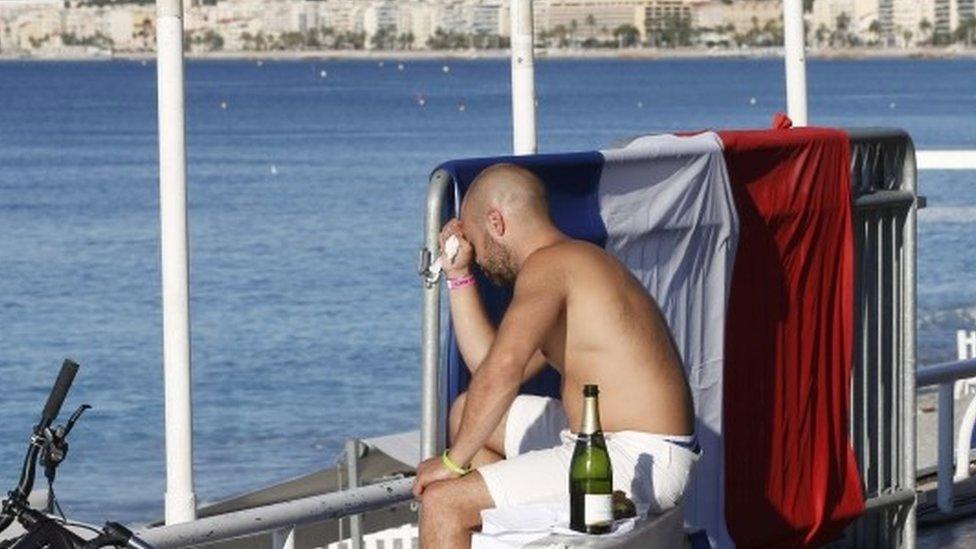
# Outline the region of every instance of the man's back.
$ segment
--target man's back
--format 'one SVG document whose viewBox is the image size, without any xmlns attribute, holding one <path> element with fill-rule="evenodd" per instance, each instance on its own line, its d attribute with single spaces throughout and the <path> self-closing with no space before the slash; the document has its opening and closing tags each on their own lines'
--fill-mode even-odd
<svg viewBox="0 0 976 549">
<path fill-rule="evenodd" d="M 646 291 L 621 263 L 603 249 L 581 241 L 568 240 L 537 251 L 528 259 L 520 276 L 543 276 L 550 280 L 550 290 L 561 294 L 566 303 L 559 321 L 545 339 L 542 350 L 549 362 L 563 373 L 562 396 L 570 427 L 578 428 L 582 406 L 582 389 L 585 384 L 599 384 L 601 391 L 601 417 L 605 431 L 631 431 L 683 435 L 692 433 L 694 420 L 691 399 L 679 356 L 659 308 Z"/>
</svg>

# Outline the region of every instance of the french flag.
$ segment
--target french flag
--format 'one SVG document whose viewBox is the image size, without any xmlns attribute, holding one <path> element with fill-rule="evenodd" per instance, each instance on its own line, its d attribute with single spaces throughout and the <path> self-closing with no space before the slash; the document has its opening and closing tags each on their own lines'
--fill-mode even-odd
<svg viewBox="0 0 976 549">
<path fill-rule="evenodd" d="M 693 396 L 702 455 L 683 503 L 689 527 L 704 529 L 715 547 L 811 547 L 835 539 L 863 510 L 861 484 L 847 432 L 853 333 L 853 246 L 848 137 L 837 129 L 785 129 L 643 136 L 620 148 L 588 152 L 458 160 L 440 166 L 455 182 L 452 217 L 471 182 L 483 168 L 505 161 L 532 170 L 547 186 L 553 220 L 567 235 L 603 246 L 625 264 L 661 306 L 681 355 Z M 467 386 L 469 375 L 449 327 L 442 384 L 445 408 Z M 512 295 L 482 279 L 479 287 L 492 319 L 499 321 Z M 559 375 L 551 368 L 522 388 L 524 392 L 559 397 Z"/>
</svg>

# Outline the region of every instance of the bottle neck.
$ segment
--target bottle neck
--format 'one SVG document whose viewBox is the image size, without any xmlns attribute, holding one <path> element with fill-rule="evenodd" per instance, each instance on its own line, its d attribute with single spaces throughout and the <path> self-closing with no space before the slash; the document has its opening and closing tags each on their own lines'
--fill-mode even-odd
<svg viewBox="0 0 976 549">
<path fill-rule="evenodd" d="M 599 415 L 598 406 L 598 397 L 584 397 L 584 406 L 581 429 L 579 434 L 584 435 L 591 435 L 602 431 Z"/>
</svg>

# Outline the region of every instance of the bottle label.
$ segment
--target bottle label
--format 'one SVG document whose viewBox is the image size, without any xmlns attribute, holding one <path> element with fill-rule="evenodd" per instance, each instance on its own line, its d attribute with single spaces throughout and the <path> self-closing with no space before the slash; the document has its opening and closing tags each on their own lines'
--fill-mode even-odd
<svg viewBox="0 0 976 549">
<path fill-rule="evenodd" d="M 610 494 L 584 494 L 584 523 L 588 526 L 604 524 L 612 522 L 612 498 Z"/>
</svg>

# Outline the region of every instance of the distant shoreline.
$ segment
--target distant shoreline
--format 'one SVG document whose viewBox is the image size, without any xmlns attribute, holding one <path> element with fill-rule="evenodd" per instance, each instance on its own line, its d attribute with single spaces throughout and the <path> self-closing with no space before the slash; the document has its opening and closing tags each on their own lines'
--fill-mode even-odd
<svg viewBox="0 0 976 549">
<path fill-rule="evenodd" d="M 365 60 L 388 61 L 504 59 L 509 58 L 509 50 L 306 50 L 302 51 L 240 51 L 186 52 L 186 58 L 193 60 L 269 60 L 278 61 L 301 60 Z M 645 60 L 688 59 L 746 59 L 783 58 L 782 48 L 718 49 L 689 48 L 671 49 L 595 49 L 585 50 L 565 49 L 537 50 L 536 59 L 565 59 L 576 60 L 599 59 Z M 867 48 L 827 49 L 809 49 L 806 54 L 809 59 L 839 59 L 850 60 L 873 59 L 976 59 L 976 48 L 937 48 L 930 47 L 892 50 Z M 111 54 L 17 55 L 0 52 L 0 61 L 61 61 L 154 60 L 154 52 L 119 52 Z"/>
</svg>

